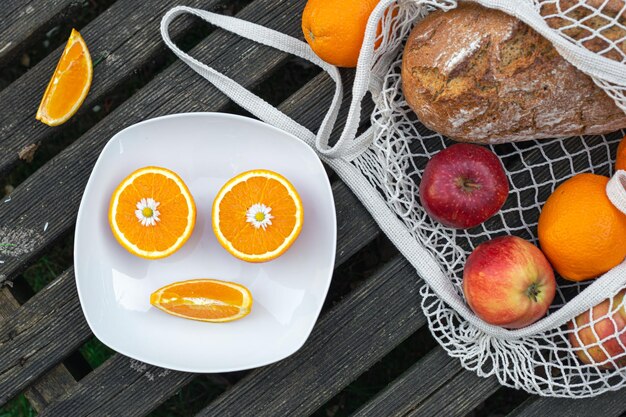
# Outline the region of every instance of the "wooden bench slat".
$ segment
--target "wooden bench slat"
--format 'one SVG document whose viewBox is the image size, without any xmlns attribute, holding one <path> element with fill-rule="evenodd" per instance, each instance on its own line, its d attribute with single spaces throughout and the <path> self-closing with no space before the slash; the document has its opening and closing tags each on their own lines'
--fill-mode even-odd
<svg viewBox="0 0 626 417">
<path fill-rule="evenodd" d="M 51 402 L 65 394 L 74 386 L 76 382 L 72 376 L 62 363 L 54 367 L 47 373 L 33 384 L 25 391 L 25 395 L 31 405 L 36 411 L 40 411 Z M 19 309 L 20 305 L 15 299 L 7 287 L 0 289 L 0 324 L 8 319 Z"/>
<path fill-rule="evenodd" d="M 89 48 L 94 64 L 94 78 L 89 94 L 77 114 L 65 125 L 53 128 L 47 126 L 35 119 L 37 107 L 63 49 L 64 45 L 59 47 L 21 77 L 0 93 L 0 174 L 5 173 L 20 160 L 19 152 L 29 146 L 41 144 L 56 138 L 60 133 L 79 119 L 81 115 L 91 111 L 94 105 L 101 102 L 112 91 L 134 76 L 142 68 L 167 53 L 159 33 L 159 22 L 165 11 L 172 7 L 172 2 L 167 0 L 153 0 L 149 2 L 139 2 L 131 0 L 119 0 L 84 28 L 81 32 Z M 190 19 L 179 19 L 170 29 L 175 40 L 191 28 Z M 190 0 L 186 5 L 207 9 L 214 9 L 227 0 Z M 40 11 L 47 10 L 47 6 L 36 6 Z M 3 38 L 0 34 L 0 45 Z"/>
<path fill-rule="evenodd" d="M 449 380 L 451 376 L 461 372 L 462 368 L 458 360 L 450 358 L 442 348 L 435 348 L 387 387 L 359 409 L 354 415 L 360 417 L 370 416 L 375 417 L 384 415 L 389 417 L 407 415 Z"/>
<path fill-rule="evenodd" d="M 60 277 L 37 294 L 0 325 L 0 404 L 3 404 L 16 395 L 44 372 L 62 360 L 88 338 L 91 333 L 81 311 L 75 286 L 73 272 L 71 269 L 64 272 Z"/>
<path fill-rule="evenodd" d="M 76 386 L 76 381 L 64 365 L 60 363 L 41 376 L 36 382 L 26 389 L 25 395 L 32 407 L 39 413 L 49 405 L 70 392 Z"/>
<path fill-rule="evenodd" d="M 148 118 L 181 111 L 218 111 L 226 109 L 230 102 L 221 92 L 202 80 L 182 62 L 177 61 L 134 95 L 126 102 L 26 180 L 14 190 L 8 203 L 0 203 L 0 240 L 17 245 L 0 250 L 4 261 L 0 278 L 11 279 L 22 270 L 53 241 L 69 231 L 73 226 L 83 190 L 100 151 L 112 136 L 125 127 Z M 249 88 L 261 82 L 268 73 L 286 60 L 287 54 L 220 31 L 213 32 L 191 51 L 194 55 L 218 67 Z M 304 0 L 290 1 L 259 0 L 240 12 L 241 16 L 265 25 L 273 26 L 293 35 L 299 32 L 299 13 L 304 5 Z M 223 49 L 223 45 L 228 45 L 228 54 L 214 55 Z"/>
<path fill-rule="evenodd" d="M 452 358 L 439 346 L 438 346 L 357 411 L 354 415 L 359 417 L 384 415 L 389 416 L 428 416 L 432 415 L 463 416 L 473 409 L 501 386 L 495 378 L 480 378 L 472 372 L 466 371 L 456 358 Z"/>
<path fill-rule="evenodd" d="M 38 416 L 67 416 L 74 415 L 84 417 L 105 415 L 130 417 L 135 416 L 143 416 L 191 380 L 194 374 L 166 370 L 131 359 L 120 354 L 116 354 L 95 370 L 77 383 L 76 389 L 72 391 L 70 395 L 51 405 L 42 411 Z"/>
<path fill-rule="evenodd" d="M 463 369 L 455 377 L 450 380 L 446 381 L 444 385 L 424 402 L 409 413 L 408 416 L 429 416 L 434 415 L 451 416 L 464 416 L 492 395 L 497 389 L 501 387 L 496 378 L 492 377 L 486 379 L 478 376 L 473 372 L 467 371 Z M 447 360 L 458 362 L 457 358 L 450 358 Z"/>
<path fill-rule="evenodd" d="M 573 399 L 538 397 L 531 397 L 518 406 L 513 412 L 507 415 L 513 417 L 530 417 L 534 416 L 539 417 L 552 416 L 603 417 L 614 417 L 623 416 L 626 411 L 626 401 L 624 398 L 624 389 L 611 392 L 595 397 L 586 399 Z"/>
<path fill-rule="evenodd" d="M 58 20 L 59 16 L 65 11 L 78 8 L 80 3 L 73 0 L 49 0 L 44 3 L 33 1 L 23 1 L 3 2 L 3 6 L 0 11 L 0 66 L 5 65 L 10 59 L 14 58 L 16 54 L 36 33 L 40 33 L 44 27 L 48 26 Z"/>
</svg>

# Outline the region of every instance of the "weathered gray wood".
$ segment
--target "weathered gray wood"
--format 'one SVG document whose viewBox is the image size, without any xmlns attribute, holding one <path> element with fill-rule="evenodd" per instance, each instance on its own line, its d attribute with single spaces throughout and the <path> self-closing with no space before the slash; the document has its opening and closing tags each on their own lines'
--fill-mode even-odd
<svg viewBox="0 0 626 417">
<path fill-rule="evenodd" d="M 463 370 L 458 361 L 449 357 L 443 349 L 435 348 L 376 396 L 358 410 L 354 415 L 361 417 L 370 416 L 375 417 L 384 415 L 389 417 L 396 416 L 406 416 L 450 379 L 449 378 Z"/>
<path fill-rule="evenodd" d="M 63 12 L 72 10 L 77 11 L 80 7 L 80 3 L 73 0 L 49 0 L 44 3 L 33 0 L 27 1 L 13 1 L 3 2 L 0 12 L 0 66 L 5 65 L 7 61 L 14 57 L 17 51 L 25 47 L 36 34 L 41 32 L 45 27 L 49 27 L 59 21 Z"/>
<path fill-rule="evenodd" d="M 20 306 L 19 302 L 14 298 L 10 291 L 7 287 L 0 287 L 0 322 L 4 321 L 8 317 L 14 313 Z"/>
<path fill-rule="evenodd" d="M 62 399 L 42 411 L 38 416 L 79 416 L 83 417 L 96 416 L 143 416 L 191 380 L 194 374 L 171 371 L 148 365 L 124 356 L 120 354 L 116 354 L 102 365 L 79 382 L 76 387 L 67 398 Z"/>
<path fill-rule="evenodd" d="M 177 61 L 102 121 L 54 158 L 13 191 L 11 201 L 0 205 L 0 240 L 17 245 L 0 249 L 4 262 L 2 273 L 9 280 L 22 270 L 53 241 L 67 232 L 73 227 L 82 192 L 99 153 L 108 140 L 118 131 L 127 126 L 145 119 L 174 112 L 224 110 L 230 102 L 225 96 L 181 62 Z M 287 59 L 286 54 L 254 43 L 220 31 L 215 31 L 192 50 L 193 54 L 232 76 L 246 86 L 253 87 Z M 240 16 L 294 35 L 300 31 L 299 16 L 305 1 L 271 0 L 258 0 L 241 12 Z"/>
<path fill-rule="evenodd" d="M 35 410 L 40 411 L 51 402 L 60 397 L 70 390 L 76 382 L 69 372 L 63 364 L 59 364 L 51 369 L 51 370 L 38 380 L 25 391 L 25 395 Z M 7 287 L 0 288 L 0 323 L 6 320 L 10 317 L 19 309 L 20 305 L 15 299 Z"/>
<path fill-rule="evenodd" d="M 74 378 L 63 364 L 60 364 L 55 366 L 43 375 L 32 385 L 26 389 L 24 393 L 30 404 L 38 413 L 44 409 L 50 404 L 65 395 L 73 389 L 76 384 L 76 380 Z"/>
<path fill-rule="evenodd" d="M 12 315 L 0 324 L 0 404 L 3 404 L 33 382 L 44 372 L 59 362 L 86 340 L 91 334 L 80 309 L 74 281 L 73 271 L 70 269 L 63 273 L 60 277 L 38 293 Z"/>
<path fill-rule="evenodd" d="M 626 405 L 625 392 L 622 388 L 622 390 L 610 392 L 594 398 L 573 400 L 572 399 L 537 397 L 532 397 L 528 399 L 516 408 L 513 412 L 508 415 L 511 417 L 526 417 L 565 416 L 588 417 L 612 417 L 623 416 L 626 411 Z"/>
<path fill-rule="evenodd" d="M 424 402 L 405 415 L 410 416 L 464 416 L 484 401 L 497 390 L 500 386 L 495 378 L 489 378 L 487 379 L 479 377 L 473 372 L 462 370 L 453 379 L 446 381 L 442 388 L 435 392 Z M 458 359 L 450 358 L 447 360 L 458 362 Z"/>
<path fill-rule="evenodd" d="M 496 378 L 485 379 L 477 377 L 474 373 L 464 370 L 457 359 L 449 357 L 441 347 L 438 346 L 357 411 L 354 415 L 361 417 L 370 416 L 374 417 L 383 415 L 388 416 L 463 416 L 482 402 L 499 387 Z"/>
<path fill-rule="evenodd" d="M 99 103 L 112 91 L 118 88 L 141 71 L 143 67 L 156 61 L 161 62 L 166 53 L 166 48 L 161 39 L 159 31 L 159 22 L 165 11 L 173 6 L 172 2 L 167 0 L 152 0 L 148 2 L 139 2 L 131 0 L 120 0 L 113 5 L 80 31 L 87 42 L 94 65 L 93 81 L 89 94 L 78 112 L 67 124 L 53 128 L 47 126 L 35 119 L 37 108 L 52 73 L 64 47 L 60 46 L 25 74 L 0 93 L 0 174 L 4 173 L 18 162 L 22 150 L 54 139 L 65 129 L 84 114 L 92 111 L 94 104 Z M 172 35 L 176 39 L 188 31 L 193 20 L 180 18 L 172 26 Z M 191 0 L 184 4 L 205 9 L 215 9 L 226 0 Z M 215 49 L 225 49 L 225 45 L 215 45 Z M 38 9 L 47 9 L 47 6 L 39 5 Z"/>
</svg>

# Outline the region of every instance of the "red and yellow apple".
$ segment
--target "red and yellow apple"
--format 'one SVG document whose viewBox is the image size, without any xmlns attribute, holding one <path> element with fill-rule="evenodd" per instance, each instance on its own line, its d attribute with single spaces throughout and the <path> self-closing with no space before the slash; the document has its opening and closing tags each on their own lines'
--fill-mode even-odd
<svg viewBox="0 0 626 417">
<path fill-rule="evenodd" d="M 484 222 L 499 211 L 507 199 L 509 192 L 507 176 L 497 155 L 485 147 L 471 144 L 461 143 L 451 146 L 441 151 L 428 161 L 423 174 L 419 190 L 421 202 L 424 209 L 430 217 L 448 227 L 464 229 L 475 227 Z"/>
<path fill-rule="evenodd" d="M 480 244 L 467 259 L 463 276 L 463 291 L 470 308 L 485 322 L 511 329 L 521 328 L 531 324 L 544 316 L 555 296 L 556 282 L 552 267 L 539 249 L 528 241 L 514 236 L 504 236 Z"/>
<path fill-rule="evenodd" d="M 605 369 L 614 369 L 615 365 L 619 368 L 626 367 L 626 308 L 624 304 L 624 298 L 626 294 L 626 290 L 623 290 L 611 299 L 606 300 L 587 311 L 577 316 L 569 325 L 571 332 L 569 336 L 570 343 L 576 350 L 577 357 L 585 364 L 594 364 Z"/>
</svg>

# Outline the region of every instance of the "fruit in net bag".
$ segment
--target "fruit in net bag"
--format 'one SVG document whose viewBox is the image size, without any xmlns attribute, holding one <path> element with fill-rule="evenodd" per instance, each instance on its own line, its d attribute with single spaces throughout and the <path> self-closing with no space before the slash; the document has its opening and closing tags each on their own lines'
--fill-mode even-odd
<svg viewBox="0 0 626 417">
<path fill-rule="evenodd" d="M 378 3 L 378 0 L 309 0 L 304 9 L 302 19 L 302 28 L 305 39 L 319 57 L 330 64 L 342 67 L 356 67 L 364 37 L 367 23 L 370 15 Z"/>
<path fill-rule="evenodd" d="M 585 364 L 594 364 L 606 369 L 622 368 L 626 366 L 626 308 L 624 304 L 624 298 L 626 294 L 626 290 L 622 290 L 615 297 L 606 300 L 589 310 L 576 317 L 569 325 L 569 339 L 571 344 L 576 350 L 577 357 Z"/>
<path fill-rule="evenodd" d="M 626 257 L 626 216 L 613 205 L 606 194 L 606 188 L 609 178 L 589 173 L 575 175 L 559 186 L 547 200 L 540 215 L 538 225 L 538 235 L 540 246 L 554 268 L 562 277 L 574 281 L 581 281 L 596 278 L 621 263 Z"/>
<path fill-rule="evenodd" d="M 419 190 L 422 205 L 431 218 L 449 227 L 456 228 L 471 228 L 479 225 L 497 213 L 505 202 L 509 192 L 508 180 L 500 161 L 494 153 L 483 147 L 477 145 L 463 144 L 455 144 L 437 154 L 428 162 L 424 171 Z"/>
<path fill-rule="evenodd" d="M 463 280 L 463 291 L 470 308 L 485 322 L 511 329 L 516 329 L 530 325 L 545 315 L 555 296 L 556 282 L 552 268 L 543 254 L 538 248 L 525 240 L 514 236 L 503 236 L 480 244 L 468 258 L 464 269 Z"/>
</svg>

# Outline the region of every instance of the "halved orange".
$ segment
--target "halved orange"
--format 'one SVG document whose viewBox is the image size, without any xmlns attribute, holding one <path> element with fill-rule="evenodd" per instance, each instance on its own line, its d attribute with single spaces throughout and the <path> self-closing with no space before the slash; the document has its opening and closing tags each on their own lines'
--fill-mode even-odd
<svg viewBox="0 0 626 417">
<path fill-rule="evenodd" d="M 191 235 L 195 224 L 196 210 L 194 201 L 189 190 L 181 178 L 175 173 L 165 168 L 150 166 L 136 170 L 121 182 L 112 195 L 109 212 L 109 222 L 113 233 L 118 242 L 132 254 L 148 259 L 156 259 L 168 256 L 179 250 Z"/>
<path fill-rule="evenodd" d="M 242 173 L 231 179 L 223 186 L 214 200 L 212 221 L 215 234 L 221 245 L 235 257 L 250 262 L 265 262 L 276 258 L 285 252 L 297 238 L 303 225 L 304 213 L 301 199 L 293 185 L 284 176 L 272 171 L 259 169 Z"/>
<path fill-rule="evenodd" d="M 91 86 L 93 71 L 92 61 L 86 44 L 79 32 L 73 29 L 52 77 L 47 87 L 37 112 L 36 119 L 50 126 L 56 126 L 65 122 L 74 115 L 85 99 Z"/>
<path fill-rule="evenodd" d="M 236 283 L 210 279 L 196 279 L 169 284 L 151 294 L 150 301 L 152 305 L 167 313 L 184 318 L 208 322 L 226 322 L 240 319 L 250 313 L 253 301 L 250 291 L 242 285 Z"/>
</svg>

